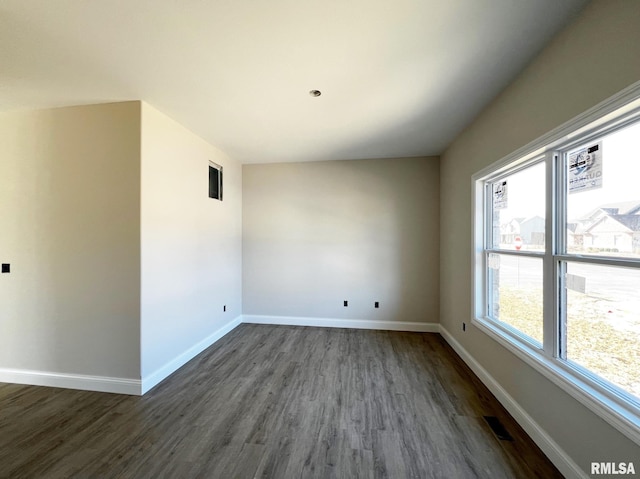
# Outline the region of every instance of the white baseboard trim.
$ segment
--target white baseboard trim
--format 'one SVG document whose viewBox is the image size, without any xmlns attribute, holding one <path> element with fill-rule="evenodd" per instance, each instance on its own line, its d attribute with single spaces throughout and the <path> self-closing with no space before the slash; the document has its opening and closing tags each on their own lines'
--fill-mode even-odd
<svg viewBox="0 0 640 479">
<path fill-rule="evenodd" d="M 236 316 L 236 318 L 220 328 L 213 333 L 162 366 L 142 379 L 141 390 L 141 394 L 144 394 L 150 390 L 181 367 L 242 323 L 242 315 Z"/>
<path fill-rule="evenodd" d="M 412 322 L 386 321 L 369 320 L 347 319 L 322 318 L 304 317 L 280 316 L 253 315 L 243 315 L 243 323 L 299 326 L 364 329 L 401 331 L 422 332 L 430 332 L 435 333 L 439 332 L 439 323 Z"/>
<path fill-rule="evenodd" d="M 440 334 L 485 385 L 551 461 L 566 478 L 586 479 L 590 477 L 571 459 L 549 435 L 515 400 L 468 352 L 441 324 L 440 326 Z"/>
<path fill-rule="evenodd" d="M 141 381 L 136 379 L 118 378 L 100 376 L 96 376 L 29 370 L 0 368 L 0 382 L 39 386 L 44 386 L 102 392 L 133 395 L 140 395 L 141 387 Z"/>
</svg>

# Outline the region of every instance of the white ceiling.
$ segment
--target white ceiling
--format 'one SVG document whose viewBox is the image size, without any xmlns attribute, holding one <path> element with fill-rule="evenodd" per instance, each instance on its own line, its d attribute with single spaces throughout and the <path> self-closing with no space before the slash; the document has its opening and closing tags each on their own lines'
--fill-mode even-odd
<svg viewBox="0 0 640 479">
<path fill-rule="evenodd" d="M 438 155 L 479 112 L 585 4 L 584 0 L 109 0 L 1 0 L 0 5 L 0 111 L 140 99 L 158 108 L 231 156 L 245 163 Z M 322 90 L 322 96 L 314 99 L 307 93 L 312 89 Z"/>
</svg>

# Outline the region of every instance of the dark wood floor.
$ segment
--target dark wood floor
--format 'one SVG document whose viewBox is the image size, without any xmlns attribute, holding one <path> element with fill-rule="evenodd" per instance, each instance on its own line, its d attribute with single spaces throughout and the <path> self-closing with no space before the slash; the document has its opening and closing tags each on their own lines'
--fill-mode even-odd
<svg viewBox="0 0 640 479">
<path fill-rule="evenodd" d="M 241 325 L 142 398 L 137 397 L 39 387 L 0 384 L 0 477 L 5 478 L 305 478 L 550 478 L 562 476 L 438 335 L 413 333 L 255 325 Z M 515 440 L 499 441 L 482 417 L 497 416 Z"/>
</svg>

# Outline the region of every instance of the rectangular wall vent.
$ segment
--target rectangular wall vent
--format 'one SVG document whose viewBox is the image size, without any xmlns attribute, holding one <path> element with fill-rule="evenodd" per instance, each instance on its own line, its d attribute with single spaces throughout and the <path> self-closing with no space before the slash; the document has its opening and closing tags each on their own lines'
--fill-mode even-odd
<svg viewBox="0 0 640 479">
<path fill-rule="evenodd" d="M 223 184 L 223 180 L 222 173 L 223 167 L 214 163 L 210 161 L 209 164 L 209 198 L 216 199 L 222 201 Z"/>
</svg>

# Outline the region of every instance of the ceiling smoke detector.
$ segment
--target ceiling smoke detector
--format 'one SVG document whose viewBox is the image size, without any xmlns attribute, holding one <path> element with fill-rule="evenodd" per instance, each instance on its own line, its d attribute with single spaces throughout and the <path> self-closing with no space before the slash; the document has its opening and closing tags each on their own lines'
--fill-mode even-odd
<svg viewBox="0 0 640 479">
<path fill-rule="evenodd" d="M 308 93 L 313 97 L 319 97 L 321 95 L 321 91 L 317 90 L 312 90 Z"/>
</svg>

